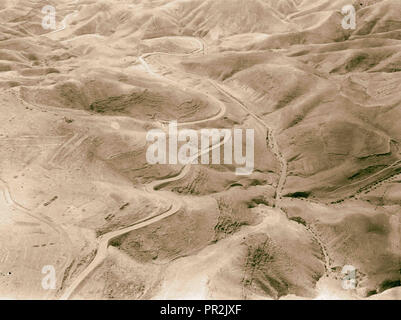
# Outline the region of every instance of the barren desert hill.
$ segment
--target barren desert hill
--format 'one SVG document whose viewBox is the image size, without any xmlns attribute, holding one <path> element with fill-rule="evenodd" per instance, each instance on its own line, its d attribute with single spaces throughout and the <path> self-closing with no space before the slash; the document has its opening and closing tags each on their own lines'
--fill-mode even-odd
<svg viewBox="0 0 401 320">
<path fill-rule="evenodd" d="M 317 232 L 321 235 L 323 242 L 328 244 L 332 268 L 331 272 L 339 277 L 343 265 L 349 265 L 358 266 L 360 281 L 363 285 L 364 294 L 371 295 L 383 292 L 391 287 L 399 287 L 399 241 L 398 236 L 399 224 L 394 222 L 398 219 L 394 215 L 395 206 L 390 211 L 388 207 L 379 209 L 373 200 L 378 193 L 383 194 L 379 191 L 373 191 L 374 195 L 362 196 L 360 200 L 348 201 L 338 204 L 332 208 L 323 207 L 316 203 L 307 203 L 297 200 L 286 201 L 285 208 L 289 215 L 297 219 L 301 218 L 309 224 L 313 221 Z M 388 188 L 387 183 L 379 189 Z"/>
<path fill-rule="evenodd" d="M 318 0 L 100 0 L 7 0 L 0 3 L 0 119 L 3 124 L 0 129 L 0 203 L 1 209 L 0 273 L 15 270 L 9 278 L 0 278 L 0 297 L 54 299 L 58 298 L 137 299 L 250 299 L 335 298 L 358 299 L 388 296 L 396 299 L 399 285 L 401 206 L 399 175 L 401 171 L 400 86 L 401 3 L 397 0 Z M 150 143 L 146 138 L 148 131 L 158 129 L 167 134 L 169 121 L 178 121 L 179 129 L 255 129 L 253 173 L 243 176 L 235 174 L 240 164 L 150 164 L 145 157 Z M 44 262 L 55 265 L 57 280 L 55 291 L 42 290 L 40 278 Z M 352 291 L 342 289 L 343 266 L 354 265 L 358 283 Z M 353 4 L 356 14 L 356 30 L 344 29 L 342 7 Z M 42 28 L 43 6 L 53 6 L 57 16 L 55 30 Z"/>
<path fill-rule="evenodd" d="M 358 171 L 370 168 L 374 170 L 398 160 L 396 143 L 398 134 L 391 129 L 393 125 L 381 126 L 377 118 L 380 113 L 395 112 L 399 99 L 396 95 L 393 78 L 382 75 L 370 76 L 385 88 L 389 86 L 395 90 L 379 96 L 372 93 L 366 95 L 364 87 L 348 86 L 351 76 L 347 75 L 343 81 L 338 77 L 330 77 L 321 72 L 316 71 L 311 76 L 309 67 L 297 68 L 297 57 L 292 61 L 281 59 L 272 59 L 260 52 L 248 52 L 246 53 L 226 53 L 198 61 L 182 61 L 185 70 L 223 81 L 238 96 L 247 97 L 247 105 L 254 112 L 262 117 L 277 119 L 275 126 L 282 131 L 284 144 L 290 143 L 283 149 L 290 165 L 289 179 L 295 173 L 296 179 L 328 170 L 330 176 L 338 180 L 333 184 L 340 186 L 357 176 Z M 223 65 L 219 62 L 219 68 L 207 68 L 211 61 L 220 61 L 226 58 L 227 63 Z M 327 188 L 327 180 L 321 180 L 321 176 L 315 176 Z M 326 150 L 327 158 L 323 161 L 321 150 Z M 362 76 L 360 72 L 351 77 L 355 80 Z M 288 84 L 284 87 L 277 85 L 282 81 Z M 349 135 L 347 127 L 355 131 Z M 338 97 L 338 90 L 342 90 L 343 94 Z M 301 81 L 307 77 L 309 81 Z M 343 163 L 348 158 L 348 164 Z M 293 187 L 298 188 L 296 182 Z M 294 148 L 294 153 L 289 151 Z"/>
</svg>

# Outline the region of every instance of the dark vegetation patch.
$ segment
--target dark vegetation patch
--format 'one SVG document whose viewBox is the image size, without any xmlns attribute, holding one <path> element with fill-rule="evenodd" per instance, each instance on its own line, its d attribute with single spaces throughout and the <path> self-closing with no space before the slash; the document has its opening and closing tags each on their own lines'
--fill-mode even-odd
<svg viewBox="0 0 401 320">
<path fill-rule="evenodd" d="M 386 167 L 386 165 L 373 165 L 375 166 L 370 166 L 359 171 L 346 179 L 350 180 L 353 180 L 367 176 L 372 174 Z"/>
<path fill-rule="evenodd" d="M 346 70 L 348 71 L 352 71 L 353 70 L 359 66 L 370 57 L 366 54 L 359 54 L 351 59 L 346 66 Z"/>
<path fill-rule="evenodd" d="M 297 216 L 298 217 L 292 217 L 289 219 L 305 226 L 307 225 L 306 221 L 302 218 Z"/>
<path fill-rule="evenodd" d="M 257 292 L 262 292 L 275 299 L 288 294 L 292 290 L 292 286 L 280 268 L 281 263 L 282 265 L 282 253 L 275 243 L 269 236 L 262 234 L 254 235 L 247 241 L 247 251 L 245 259 L 244 274 L 242 282 L 244 289 Z"/>
<path fill-rule="evenodd" d="M 235 218 L 229 216 L 225 216 L 221 217 L 221 215 L 218 220 L 218 222 L 214 228 L 214 229 L 217 234 L 221 234 L 222 233 L 226 235 L 229 235 L 234 233 L 240 229 L 240 227 L 247 224 L 246 222 L 235 220 Z"/>
<path fill-rule="evenodd" d="M 247 202 L 247 207 L 250 208 L 254 208 L 261 204 L 266 206 L 270 206 L 269 202 L 266 199 L 263 195 L 259 195 L 261 196 L 254 198 L 250 201 Z"/>
<path fill-rule="evenodd" d="M 134 106 L 141 103 L 155 103 L 148 94 L 148 90 L 144 90 L 143 92 L 122 95 L 120 96 L 113 96 L 106 99 L 94 102 L 90 104 L 89 108 L 93 111 L 99 113 L 104 113 L 108 112 L 115 113 L 121 113 Z"/>
<path fill-rule="evenodd" d="M 288 197 L 297 198 L 308 198 L 310 196 L 310 192 L 294 192 L 296 193 L 291 193 L 287 195 Z"/>
<path fill-rule="evenodd" d="M 392 288 L 401 286 L 401 280 L 399 279 L 397 280 L 386 280 L 381 283 L 380 287 L 380 291 L 382 292 L 384 291 Z"/>
<path fill-rule="evenodd" d="M 110 241 L 110 245 L 114 247 L 119 248 L 121 246 L 122 242 L 122 241 L 121 237 L 120 237 L 113 239 Z"/>
<path fill-rule="evenodd" d="M 220 214 L 217 223 L 214 228 L 215 233 L 215 237 L 213 242 L 217 242 L 217 241 L 222 239 L 229 235 L 233 234 L 239 230 L 243 226 L 249 224 L 248 219 L 240 213 L 244 211 L 236 210 L 228 203 L 223 199 L 218 199 L 217 201 Z"/>
</svg>

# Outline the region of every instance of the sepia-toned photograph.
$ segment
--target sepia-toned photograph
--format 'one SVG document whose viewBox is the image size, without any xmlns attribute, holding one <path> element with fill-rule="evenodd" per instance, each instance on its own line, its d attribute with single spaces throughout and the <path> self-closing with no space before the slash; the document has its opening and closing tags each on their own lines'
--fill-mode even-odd
<svg viewBox="0 0 401 320">
<path fill-rule="evenodd" d="M 228 318 L 244 313 L 244 300 L 401 300 L 401 0 L 0 0 L 0 300 L 152 300 L 162 302 L 155 314 L 188 317 L 217 315 Z M 201 308 L 169 303 L 197 300 L 209 303 Z M 213 301 L 229 301 L 236 303 L 213 305 Z"/>
</svg>

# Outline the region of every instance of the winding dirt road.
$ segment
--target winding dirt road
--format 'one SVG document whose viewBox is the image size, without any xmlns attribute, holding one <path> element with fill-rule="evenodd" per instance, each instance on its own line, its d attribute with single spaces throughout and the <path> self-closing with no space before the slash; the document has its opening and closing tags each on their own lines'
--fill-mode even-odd
<svg viewBox="0 0 401 320">
<path fill-rule="evenodd" d="M 225 87 L 212 79 L 208 81 L 220 92 L 234 101 L 246 112 L 250 115 L 260 124 L 267 129 L 269 145 L 281 167 L 281 170 L 275 193 L 275 208 L 288 218 L 287 215 L 280 206 L 280 202 L 282 198 L 283 189 L 287 178 L 287 163 L 279 148 L 274 130 L 259 116 L 250 110 L 243 101 L 242 101 L 234 95 Z M 308 225 L 305 228 L 311 236 L 311 237 L 319 246 L 321 250 L 325 272 L 323 276 L 327 276 L 330 277 L 332 273 L 331 268 L 331 259 L 323 242 L 312 226 Z M 157 52 L 141 56 L 140 61 L 144 66 L 147 71 L 154 75 L 154 72 L 144 59 L 154 54 L 172 55 L 168 53 L 161 53 Z M 198 52 L 202 51 L 204 54 L 206 48 L 203 40 L 196 38 L 200 44 Z"/>
<path fill-rule="evenodd" d="M 74 281 L 64 293 L 61 297 L 62 300 L 66 300 L 70 298 L 75 291 L 92 272 L 104 261 L 107 256 L 107 249 L 111 241 L 116 238 L 130 232 L 150 225 L 166 218 L 178 212 L 182 207 L 181 203 L 173 192 L 161 191 L 156 191 L 156 188 L 164 184 L 180 180 L 189 172 L 192 162 L 203 154 L 211 152 L 213 149 L 218 148 L 228 142 L 232 138 L 231 134 L 225 136 L 223 140 L 219 143 L 214 145 L 207 149 L 200 151 L 190 159 L 188 164 L 184 166 L 179 175 L 174 177 L 161 180 L 153 181 L 145 186 L 145 190 L 151 193 L 157 193 L 158 197 L 162 197 L 172 202 L 172 203 L 169 209 L 161 214 L 144 219 L 128 227 L 105 234 L 98 238 L 99 243 L 95 258 L 86 268 Z"/>
<path fill-rule="evenodd" d="M 197 154 L 192 157 L 177 176 L 161 180 L 153 181 L 145 186 L 145 190 L 150 193 L 156 193 L 157 197 L 162 197 L 172 203 L 168 210 L 160 214 L 142 220 L 128 227 L 102 235 L 98 240 L 98 248 L 95 257 L 89 265 L 85 269 L 73 282 L 63 294 L 60 299 L 65 300 L 70 299 L 74 293 L 84 281 L 107 257 L 107 250 L 111 241 L 116 238 L 130 232 L 153 224 L 173 215 L 179 211 L 182 207 L 181 201 L 178 201 L 176 196 L 173 192 L 161 191 L 156 191 L 156 188 L 162 185 L 179 180 L 186 176 L 189 172 L 193 161 L 202 155 L 220 147 L 232 139 L 231 132 L 229 134 L 224 136 L 223 140 L 207 149 L 197 152 Z M 225 105 L 218 100 L 214 99 L 219 102 L 220 110 L 217 114 L 205 119 L 187 122 L 182 122 L 177 125 L 181 127 L 189 125 L 198 124 L 218 119 L 224 115 L 226 111 Z M 153 72 L 145 60 L 145 55 L 144 55 L 139 58 L 139 60 L 150 74 L 160 76 Z M 203 51 L 203 42 L 199 41 L 200 45 L 200 48 L 191 53 L 183 55 L 189 55 Z M 158 52 L 147 54 L 146 55 L 148 57 L 153 54 L 162 54 Z"/>
<path fill-rule="evenodd" d="M 69 299 L 83 282 L 104 260 L 107 256 L 107 251 L 110 241 L 129 232 L 148 226 L 172 215 L 180 210 L 181 204 L 172 193 L 157 191 L 154 189 L 164 184 L 179 180 L 186 176 L 190 169 L 191 163 L 188 163 L 177 176 L 170 178 L 153 182 L 145 186 L 145 190 L 151 193 L 156 193 L 160 196 L 171 201 L 172 204 L 168 210 L 158 215 L 140 221 L 128 227 L 102 235 L 99 239 L 98 249 L 95 257 L 87 267 L 74 281 L 61 297 L 61 299 Z M 237 102 L 241 108 L 254 118 L 260 124 L 267 129 L 269 145 L 281 166 L 281 170 L 276 188 L 275 199 L 275 207 L 285 215 L 286 214 L 279 205 L 282 198 L 282 193 L 287 177 L 287 163 L 279 148 L 273 129 L 247 107 L 241 100 L 236 97 L 220 84 L 213 80 L 209 79 L 210 83 L 220 92 L 231 99 Z M 176 82 L 168 78 L 153 71 L 145 59 L 155 55 L 164 55 L 187 56 L 205 52 L 205 45 L 202 39 L 191 37 L 187 37 L 198 42 L 199 48 L 188 54 L 174 54 L 162 52 L 154 52 L 141 55 L 138 59 L 140 63 L 149 74 L 175 84 Z M 209 118 L 190 122 L 179 123 L 179 126 L 193 125 L 207 122 L 219 119 L 226 113 L 226 106 L 214 97 L 210 97 L 220 105 L 220 111 Z M 314 240 L 318 243 L 322 250 L 326 272 L 329 270 L 330 259 L 324 246 L 317 234 L 308 225 L 306 228 Z M 231 134 L 228 138 L 227 135 L 222 142 L 198 153 L 193 159 L 198 158 L 202 153 L 209 152 L 213 149 L 219 147 L 227 141 L 227 139 L 231 139 Z M 75 15 L 77 11 L 74 12 L 65 17 L 62 23 L 62 27 L 52 33 L 63 31 L 66 27 L 66 23 L 71 15 Z M 157 122 L 165 124 L 162 120 Z"/>
<path fill-rule="evenodd" d="M 189 56 L 201 53 L 201 54 L 205 54 L 205 44 L 202 39 L 188 36 L 179 36 L 178 38 L 187 38 L 195 41 L 198 43 L 199 47 L 193 51 L 189 53 L 180 54 L 176 53 L 156 52 L 147 53 L 140 56 L 138 60 L 147 72 L 153 76 L 164 79 L 173 84 L 182 86 L 182 85 L 164 76 L 154 72 L 151 67 L 146 61 L 146 59 L 154 55 L 160 55 L 182 57 Z M 221 101 L 211 95 L 207 95 L 215 104 L 220 106 L 219 111 L 214 115 L 202 120 L 191 121 L 180 123 L 180 126 L 187 126 L 205 123 L 210 121 L 217 120 L 223 117 L 226 112 L 226 106 Z M 166 38 L 177 38 L 177 37 L 169 36 L 171 37 L 163 37 Z M 169 121 L 159 121 L 162 123 L 166 123 Z M 212 83 L 214 82 L 210 80 Z"/>
</svg>

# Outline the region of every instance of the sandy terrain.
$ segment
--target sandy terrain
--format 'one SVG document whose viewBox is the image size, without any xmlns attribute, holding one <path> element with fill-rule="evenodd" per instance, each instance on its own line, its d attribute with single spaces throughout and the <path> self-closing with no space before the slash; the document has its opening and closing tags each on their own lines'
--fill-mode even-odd
<svg viewBox="0 0 401 320">
<path fill-rule="evenodd" d="M 401 299 L 401 132 L 399 121 L 401 114 L 401 2 L 397 0 L 100 0 L 9 0 L 0 2 L 0 148 L 0 299 Z M 174 162 L 172 149 L 165 152 L 167 163 L 149 163 L 150 131 L 171 137 L 170 124 L 176 120 L 178 129 L 199 135 L 206 129 L 218 129 L 229 133 L 190 155 L 188 163 Z M 237 144 L 235 130 L 253 130 L 253 167 L 249 173 L 238 162 L 223 162 L 223 148 Z M 343 6 L 355 8 L 355 29 L 344 28 Z M 54 27 L 46 29 L 42 23 L 49 12 L 41 10 L 47 5 L 54 9 Z M 249 141 L 239 140 L 243 156 Z M 343 268 L 355 270 L 350 280 Z M 214 155 L 220 155 L 220 162 L 213 163 Z"/>
</svg>

